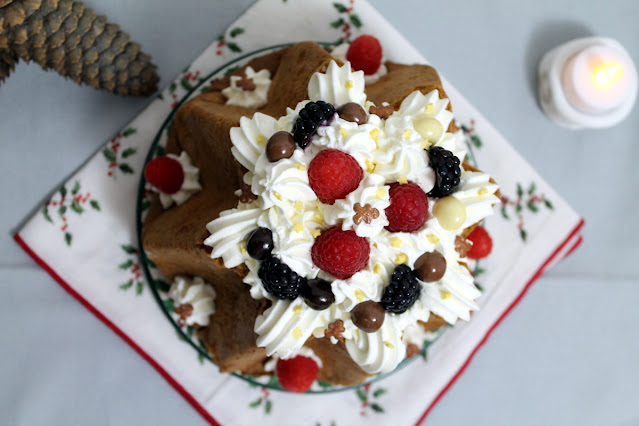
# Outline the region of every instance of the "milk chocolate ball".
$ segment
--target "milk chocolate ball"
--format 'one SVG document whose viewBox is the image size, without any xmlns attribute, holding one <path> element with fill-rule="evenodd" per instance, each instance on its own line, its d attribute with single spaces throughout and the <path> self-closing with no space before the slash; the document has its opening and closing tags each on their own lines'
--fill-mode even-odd
<svg viewBox="0 0 639 426">
<path fill-rule="evenodd" d="M 362 106 L 356 103 L 346 103 L 338 108 L 337 112 L 338 112 L 339 117 L 347 121 L 352 122 L 359 124 L 363 124 L 367 122 L 367 116 L 365 111 Z"/>
<path fill-rule="evenodd" d="M 417 259 L 414 265 L 414 270 L 418 279 L 424 282 L 432 282 L 439 281 L 443 276 L 446 270 L 446 260 L 440 252 L 434 251 L 436 252 L 426 252 Z"/>
<path fill-rule="evenodd" d="M 267 157 L 270 162 L 275 162 L 281 159 L 290 158 L 293 154 L 296 146 L 292 135 L 285 131 L 278 131 L 269 138 L 266 148 L 266 153 Z"/>
<path fill-rule="evenodd" d="M 351 312 L 351 318 L 353 322 L 358 328 L 367 333 L 371 333 L 377 331 L 382 325 L 384 321 L 385 313 L 384 309 L 380 303 L 372 301 L 367 301 L 360 303 L 353 308 Z"/>
</svg>

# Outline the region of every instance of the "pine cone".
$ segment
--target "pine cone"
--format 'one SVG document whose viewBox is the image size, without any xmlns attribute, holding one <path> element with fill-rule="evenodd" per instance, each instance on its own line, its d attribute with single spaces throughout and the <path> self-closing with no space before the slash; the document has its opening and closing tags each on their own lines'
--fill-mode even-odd
<svg viewBox="0 0 639 426">
<path fill-rule="evenodd" d="M 95 88 L 126 96 L 148 96 L 156 91 L 159 78 L 149 56 L 143 53 L 139 44 L 131 42 L 128 34 L 119 30 L 119 26 L 108 22 L 105 16 L 97 16 L 93 10 L 86 8 L 82 2 L 70 0 L 0 0 L 0 84 L 13 70 L 16 63 L 21 59 L 27 62 L 33 60 L 46 70 L 53 69 L 63 76 L 70 78 L 78 84 L 87 84 Z"/>
</svg>

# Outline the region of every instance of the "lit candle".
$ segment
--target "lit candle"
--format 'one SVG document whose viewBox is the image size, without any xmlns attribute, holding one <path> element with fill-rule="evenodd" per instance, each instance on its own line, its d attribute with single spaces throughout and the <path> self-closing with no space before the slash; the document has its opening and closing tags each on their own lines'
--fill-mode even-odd
<svg viewBox="0 0 639 426">
<path fill-rule="evenodd" d="M 623 120 L 630 112 L 635 102 L 637 94 L 637 73 L 633 61 L 623 47 L 615 40 L 604 38 L 586 38 L 572 41 L 556 48 L 547 53 L 539 64 L 539 92 L 541 106 L 548 116 L 560 125 L 571 128 L 599 128 L 612 126 Z"/>
</svg>

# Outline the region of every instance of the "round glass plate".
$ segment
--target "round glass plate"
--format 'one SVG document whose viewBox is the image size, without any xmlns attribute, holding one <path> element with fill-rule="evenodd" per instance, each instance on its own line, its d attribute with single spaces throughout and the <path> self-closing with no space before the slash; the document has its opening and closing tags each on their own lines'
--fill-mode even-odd
<svg viewBox="0 0 639 426">
<path fill-rule="evenodd" d="M 143 173 L 140 179 L 136 209 L 136 221 L 138 242 L 141 264 L 150 288 L 160 307 L 177 331 L 177 338 L 192 346 L 195 350 L 200 362 L 213 362 L 206 348 L 197 335 L 193 327 L 179 324 L 179 315 L 174 312 L 173 300 L 168 297 L 170 284 L 144 252 L 142 242 L 142 228 L 145 215 L 151 201 L 150 194 Z M 204 77 L 200 77 L 197 73 L 190 73 L 187 69 L 179 83 L 184 94 L 180 97 L 176 96 L 177 91 L 177 84 L 173 84 L 169 90 L 172 94 L 174 101 L 173 108 L 164 121 L 153 141 L 145 160 L 145 164 L 155 157 L 164 155 L 170 126 L 175 113 L 182 104 L 206 90 L 209 82 L 213 79 L 225 76 L 255 57 L 269 53 L 291 45 L 287 43 L 268 47 L 251 52 L 235 59 L 216 69 Z M 307 393 L 321 393 L 341 391 L 372 383 L 398 371 L 415 359 L 421 358 L 417 355 L 405 360 L 391 373 L 374 376 L 361 384 L 353 386 L 342 386 L 316 381 Z M 271 389 L 284 391 L 275 376 L 254 376 L 235 373 L 229 373 L 254 385 L 263 386 Z M 425 360 L 427 348 L 450 327 L 443 327 L 435 332 L 428 334 L 421 351 L 421 355 Z M 330 43 L 319 43 L 326 47 L 335 46 Z M 469 153 L 473 151 L 469 143 Z"/>
</svg>

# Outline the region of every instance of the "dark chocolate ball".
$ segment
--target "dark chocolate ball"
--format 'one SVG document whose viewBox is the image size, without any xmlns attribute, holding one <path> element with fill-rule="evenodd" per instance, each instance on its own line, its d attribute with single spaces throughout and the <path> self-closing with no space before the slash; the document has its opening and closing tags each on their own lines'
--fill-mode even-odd
<svg viewBox="0 0 639 426">
<path fill-rule="evenodd" d="M 424 282 L 432 282 L 439 281 L 443 276 L 446 270 L 446 260 L 440 252 L 434 251 L 436 252 L 429 252 L 425 253 L 418 258 L 415 263 L 414 266 L 415 273 L 418 279 Z"/>
<path fill-rule="evenodd" d="M 266 151 L 267 158 L 271 162 L 275 162 L 281 159 L 289 158 L 293 155 L 296 145 L 292 135 L 285 131 L 278 131 L 271 136 L 267 142 Z"/>
<path fill-rule="evenodd" d="M 253 258 L 259 260 L 264 260 L 270 257 L 274 246 L 272 231 L 267 228 L 260 227 L 253 231 L 250 235 L 247 241 L 247 253 Z"/>
<path fill-rule="evenodd" d="M 315 310 L 324 310 L 334 303 L 335 297 L 331 289 L 331 283 L 322 279 L 311 279 L 301 288 L 301 293 L 307 305 Z"/>
<path fill-rule="evenodd" d="M 363 124 L 367 122 L 367 116 L 365 111 L 362 106 L 356 103 L 346 103 L 338 108 L 337 112 L 338 112 L 339 117 L 347 121 L 352 122 L 359 124 Z"/>
<path fill-rule="evenodd" d="M 384 309 L 380 303 L 372 301 L 367 301 L 360 303 L 353 308 L 351 312 L 351 318 L 354 324 L 360 329 L 365 332 L 370 333 L 377 331 L 382 325 L 384 321 L 385 313 Z"/>
</svg>

